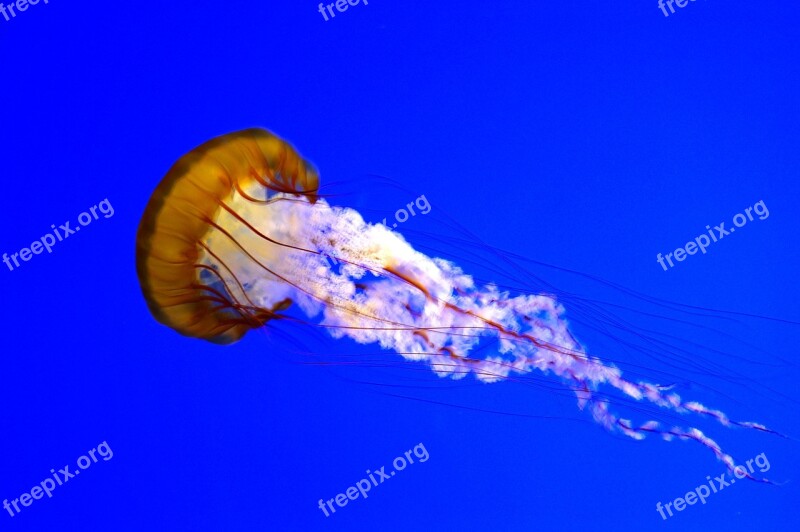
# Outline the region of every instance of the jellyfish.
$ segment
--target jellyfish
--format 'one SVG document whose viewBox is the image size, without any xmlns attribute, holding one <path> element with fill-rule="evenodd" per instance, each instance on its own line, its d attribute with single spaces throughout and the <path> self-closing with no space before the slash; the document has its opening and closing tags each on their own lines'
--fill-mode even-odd
<svg viewBox="0 0 800 532">
<path fill-rule="evenodd" d="M 409 364 L 426 364 L 440 377 L 460 379 L 470 376 L 484 383 L 494 383 L 537 372 L 575 394 L 579 408 L 607 430 L 639 440 L 650 434 L 693 441 L 709 450 L 733 473 L 735 460 L 697 427 L 666 426 L 656 419 L 635 421 L 618 414 L 610 391 L 631 400 L 683 417 L 691 415 L 706 417 L 720 424 L 779 434 L 757 422 L 732 420 L 722 411 L 683 398 L 668 385 L 626 378 L 618 367 L 589 354 L 570 332 L 563 305 L 550 294 L 514 294 L 491 283 L 479 283 L 452 261 L 425 255 L 410 245 L 402 235 L 381 224 L 369 224 L 355 209 L 332 205 L 320 192 L 318 173 L 290 144 L 264 129 L 249 129 L 217 137 L 188 152 L 175 163 L 151 195 L 137 232 L 136 263 L 141 289 L 153 317 L 183 335 L 220 344 L 233 344 L 251 330 L 270 326 L 269 321 L 286 319 L 288 308 L 297 309 L 307 322 L 323 328 L 335 339 L 348 338 L 360 344 L 373 344 L 396 354 Z M 497 347 L 489 353 L 477 348 L 488 337 Z M 770 481 L 745 473 L 750 480 Z"/>
</svg>

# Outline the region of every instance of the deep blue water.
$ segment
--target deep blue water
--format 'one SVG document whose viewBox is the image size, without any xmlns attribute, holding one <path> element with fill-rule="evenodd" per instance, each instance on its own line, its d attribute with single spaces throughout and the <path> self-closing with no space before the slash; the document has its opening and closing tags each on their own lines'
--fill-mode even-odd
<svg viewBox="0 0 800 532">
<path fill-rule="evenodd" d="M 44 0 L 0 22 L 2 184 L 0 253 L 15 253 L 97 206 L 90 224 L 12 269 L 0 264 L 3 322 L 0 461 L 0 499 L 14 500 L 103 443 L 88 468 L 14 514 L 0 508 L 0 530 L 791 530 L 798 526 L 798 442 L 757 431 L 725 428 L 687 413 L 674 421 L 699 427 L 742 462 L 763 455 L 776 486 L 741 480 L 664 520 L 656 509 L 726 471 L 708 450 L 694 443 L 650 437 L 640 442 L 603 431 L 567 392 L 510 381 L 481 386 L 471 378 L 455 384 L 398 363 L 387 371 L 360 366 L 313 366 L 291 354 L 305 341 L 327 361 L 365 348 L 317 337 L 291 338 L 297 327 L 252 334 L 227 348 L 180 336 L 152 319 L 139 289 L 134 260 L 136 228 L 151 192 L 176 158 L 216 135 L 253 126 L 268 128 L 291 142 L 319 168 L 323 183 L 342 183 L 340 201 L 376 223 L 423 194 L 432 209 L 397 228 L 419 249 L 456 259 L 468 273 L 490 280 L 501 266 L 515 275 L 508 283 L 535 294 L 548 282 L 573 295 L 566 316 L 589 353 L 615 362 L 627 374 L 674 386 L 676 392 L 740 419 L 758 421 L 796 439 L 799 435 L 797 346 L 800 335 L 797 272 L 800 185 L 798 39 L 800 7 L 790 3 L 692 1 L 665 17 L 656 2 L 406 2 L 370 0 L 325 21 L 313 2 L 181 2 L 147 3 Z M 655 257 L 672 251 L 760 201 L 770 212 L 664 271 Z M 326 518 L 317 501 L 332 498 L 407 451 L 426 456 Z M 682 361 L 646 352 L 658 340 L 681 346 Z M 482 243 L 475 255 L 454 237 L 453 220 Z M 627 339 L 607 334 L 616 317 L 624 316 Z M 498 260 L 498 249 L 515 254 L 510 264 Z M 608 282 L 656 299 L 636 298 Z"/>
</svg>

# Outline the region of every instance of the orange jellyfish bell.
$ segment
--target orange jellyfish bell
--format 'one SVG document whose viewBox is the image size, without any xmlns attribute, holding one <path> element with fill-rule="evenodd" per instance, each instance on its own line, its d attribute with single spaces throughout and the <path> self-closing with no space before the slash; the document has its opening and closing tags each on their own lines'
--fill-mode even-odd
<svg viewBox="0 0 800 532">
<path fill-rule="evenodd" d="M 224 344 L 238 341 L 249 329 L 259 327 L 292 301 L 283 299 L 269 308 L 248 306 L 243 287 L 231 287 L 225 275 L 226 265 L 206 244 L 209 234 L 216 232 L 230 236 L 230 230 L 219 223 L 220 218 L 238 216 L 227 204 L 233 195 L 242 196 L 255 203 L 267 204 L 271 195 L 282 193 L 301 196 L 311 203 L 315 203 L 319 177 L 313 166 L 302 158 L 292 146 L 266 130 L 253 128 L 220 136 L 193 149 L 178 160 L 159 184 L 148 202 L 138 229 L 136 245 L 136 265 L 141 288 L 150 310 L 157 320 L 182 334 Z"/>
</svg>

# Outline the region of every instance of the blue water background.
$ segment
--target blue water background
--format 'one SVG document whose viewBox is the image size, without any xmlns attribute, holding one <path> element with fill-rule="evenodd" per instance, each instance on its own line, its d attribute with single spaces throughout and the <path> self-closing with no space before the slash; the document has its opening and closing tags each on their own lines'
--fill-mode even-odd
<svg viewBox="0 0 800 532">
<path fill-rule="evenodd" d="M 799 485 L 771 486 L 742 481 L 664 521 L 655 509 L 725 471 L 709 451 L 695 444 L 652 437 L 640 442 L 604 432 L 563 395 L 509 382 L 461 389 L 416 372 L 413 377 L 433 390 L 396 392 L 392 375 L 356 367 L 359 378 L 372 375 L 379 386 L 352 383 L 345 369 L 308 366 L 285 354 L 298 345 L 287 337 L 252 334 L 235 346 L 221 347 L 181 337 L 151 319 L 140 292 L 133 262 L 136 227 L 152 190 L 178 156 L 215 135 L 251 126 L 267 127 L 289 140 L 320 169 L 323 182 L 367 183 L 374 173 L 402 184 L 403 190 L 378 186 L 341 199 L 376 222 L 424 193 L 433 210 L 401 226 L 413 244 L 432 246 L 440 227 L 428 222 L 447 215 L 493 247 L 557 265 L 550 273 L 586 297 L 613 301 L 615 292 L 598 283 L 570 279 L 563 269 L 578 270 L 658 298 L 703 307 L 800 320 L 797 269 L 799 254 L 798 5 L 791 3 L 693 1 L 666 18 L 654 2 L 407 2 L 372 0 L 325 22 L 313 2 L 72 2 L 50 0 L 0 23 L 0 150 L 0 253 L 13 253 L 106 198 L 116 211 L 11 272 L 0 263 L 3 322 L 0 460 L 0 499 L 15 498 L 105 440 L 114 453 L 12 518 L 0 509 L 2 530 L 713 530 L 796 530 Z M 734 418 L 760 421 L 793 437 L 799 436 L 797 348 L 800 326 L 743 317 L 723 324 L 749 345 L 698 329 L 690 340 L 718 346 L 728 354 L 711 360 L 745 377 L 739 382 L 700 374 L 679 378 L 677 392 L 724 410 Z M 702 428 L 742 460 L 765 452 L 775 481 L 797 481 L 797 441 L 705 423 Z M 655 259 L 763 199 L 771 214 L 664 272 Z M 326 519 L 317 506 L 421 442 L 430 455 Z M 616 357 L 600 334 L 576 322 L 575 335 L 599 356 Z M 708 395 L 696 382 L 723 386 L 725 395 Z M 330 348 L 357 353 L 354 345 L 329 343 Z M 441 251 L 459 254 L 451 240 Z"/>
</svg>

